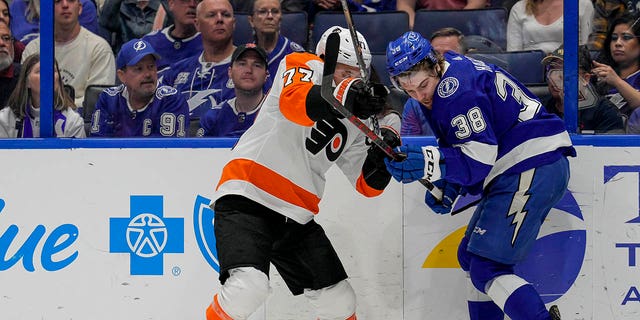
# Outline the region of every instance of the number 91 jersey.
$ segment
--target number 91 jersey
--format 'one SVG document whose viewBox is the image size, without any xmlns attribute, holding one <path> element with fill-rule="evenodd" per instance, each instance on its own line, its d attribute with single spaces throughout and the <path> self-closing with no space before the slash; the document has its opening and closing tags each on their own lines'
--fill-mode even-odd
<svg viewBox="0 0 640 320">
<path fill-rule="evenodd" d="M 445 65 L 442 76 L 434 92 L 432 109 L 427 111 L 426 116 L 436 136 L 447 167 L 445 178 L 449 181 L 461 184 L 472 194 L 480 193 L 487 184 L 498 175 L 518 173 L 553 162 L 564 156 L 575 156 L 575 151 L 562 119 L 546 111 L 537 97 L 515 78 L 499 67 L 447 51 L 445 55 Z"/>
</svg>

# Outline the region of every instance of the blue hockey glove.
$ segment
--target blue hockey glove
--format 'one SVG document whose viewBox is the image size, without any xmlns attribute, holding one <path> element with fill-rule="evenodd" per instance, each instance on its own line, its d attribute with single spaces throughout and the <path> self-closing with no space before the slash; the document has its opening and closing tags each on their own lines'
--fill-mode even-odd
<svg viewBox="0 0 640 320">
<path fill-rule="evenodd" d="M 425 179 L 431 181 L 436 181 L 441 179 L 445 174 L 444 158 L 440 153 L 437 148 L 430 146 L 423 147 L 416 145 L 404 145 L 395 149 L 396 152 L 406 155 L 405 159 L 401 161 L 395 161 L 391 159 L 385 158 L 385 163 L 389 172 L 397 181 L 404 183 L 409 183 L 421 179 Z"/>
<path fill-rule="evenodd" d="M 426 192 L 425 198 L 425 202 L 435 213 L 442 214 L 448 214 L 452 209 L 453 204 L 456 199 L 459 195 L 464 194 L 463 189 L 458 184 L 450 183 L 443 179 L 441 179 L 433 182 L 434 186 L 435 186 L 443 190 L 443 197 L 442 201 L 437 200 L 430 192 Z"/>
</svg>

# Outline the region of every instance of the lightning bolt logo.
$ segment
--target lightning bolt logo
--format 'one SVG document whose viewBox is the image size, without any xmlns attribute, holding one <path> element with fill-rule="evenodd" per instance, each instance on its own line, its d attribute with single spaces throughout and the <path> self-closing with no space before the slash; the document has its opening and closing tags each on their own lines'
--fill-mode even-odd
<svg viewBox="0 0 640 320">
<path fill-rule="evenodd" d="M 528 192 L 530 188 L 533 178 L 535 170 L 532 169 L 524 172 L 520 175 L 519 187 L 512 200 L 508 215 L 507 216 L 513 218 L 511 224 L 515 226 L 514 229 L 511 244 L 514 245 L 518 235 L 520 229 L 527 215 L 528 211 L 524 208 L 530 196 L 529 196 Z"/>
</svg>

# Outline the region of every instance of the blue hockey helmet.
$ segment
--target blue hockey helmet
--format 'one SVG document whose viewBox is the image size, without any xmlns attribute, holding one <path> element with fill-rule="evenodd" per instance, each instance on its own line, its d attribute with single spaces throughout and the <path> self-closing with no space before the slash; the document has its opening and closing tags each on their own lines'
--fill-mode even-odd
<svg viewBox="0 0 640 320">
<path fill-rule="evenodd" d="M 410 69 L 415 65 L 423 60 L 427 59 L 432 64 L 436 64 L 438 60 L 436 53 L 431 44 L 427 39 L 423 37 L 417 32 L 410 31 L 405 33 L 397 39 L 389 43 L 386 53 L 387 65 L 387 69 L 389 74 L 392 78 Z"/>
</svg>

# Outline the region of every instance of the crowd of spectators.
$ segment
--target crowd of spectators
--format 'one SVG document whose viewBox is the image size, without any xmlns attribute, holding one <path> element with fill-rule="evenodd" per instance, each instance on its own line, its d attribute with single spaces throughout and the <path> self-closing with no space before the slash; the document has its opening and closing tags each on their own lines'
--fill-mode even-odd
<svg viewBox="0 0 640 320">
<path fill-rule="evenodd" d="M 85 89 L 91 85 L 113 85 L 97 101 L 86 134 L 92 136 L 238 136 L 250 126 L 259 110 L 259 103 L 271 87 L 280 62 L 286 54 L 298 51 L 313 51 L 313 43 L 296 43 L 281 33 L 281 28 L 301 27 L 312 31 L 315 13 L 322 11 L 343 11 L 339 0 L 57 0 L 54 4 L 54 30 L 55 52 L 61 87 L 56 90 L 56 108 L 69 98 L 75 103 L 63 111 L 65 119 L 77 119 L 68 112 L 82 113 Z M 501 47 L 489 37 L 464 33 L 453 27 L 444 28 L 426 36 L 441 55 L 450 50 L 461 54 L 534 50 L 546 53 L 548 58 L 529 68 L 545 68 L 546 92 L 540 98 L 546 107 L 562 117 L 562 89 L 557 83 L 559 53 L 563 43 L 563 0 L 452 0 L 442 1 L 420 0 L 348 0 L 349 9 L 353 12 L 406 11 L 412 27 L 417 10 L 475 10 L 502 6 L 506 11 L 506 47 Z M 579 41 L 582 59 L 596 58 L 591 64 L 581 60 L 579 86 L 595 94 L 598 105 L 606 105 L 622 122 L 622 128 L 604 129 L 587 127 L 581 122 L 579 126 L 583 132 L 608 133 L 640 133 L 640 80 L 637 72 L 640 68 L 640 26 L 636 17 L 638 10 L 632 1 L 578 0 Z M 26 106 L 11 106 L 9 96 L 20 89 L 21 71 L 30 56 L 39 56 L 40 0 L 0 0 L 0 101 L 19 122 L 37 113 L 32 90 Z M 419 102 L 405 97 L 392 106 L 402 113 L 402 135 L 432 135 Z M 235 43 L 233 37 L 236 12 L 247 14 L 252 31 L 253 44 Z M 166 102 L 185 104 L 172 109 L 171 118 L 142 116 L 162 98 Z M 284 13 L 305 11 L 309 22 L 308 26 L 282 26 Z M 120 99 L 118 117 L 109 115 L 109 97 Z M 135 46 L 144 46 L 153 51 L 139 59 L 122 50 L 143 50 Z M 124 129 L 118 122 L 136 122 L 137 129 Z M 115 64 L 122 54 L 128 55 L 130 62 Z M 222 119 L 232 119 L 233 124 L 218 125 Z M 56 136 L 70 136 L 65 132 L 56 132 Z M 590 114 L 596 118 L 609 112 Z M 242 55 L 233 56 L 242 47 Z M 259 92 L 252 87 L 259 84 Z"/>
</svg>

